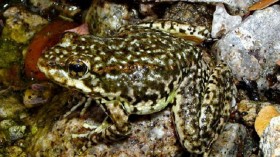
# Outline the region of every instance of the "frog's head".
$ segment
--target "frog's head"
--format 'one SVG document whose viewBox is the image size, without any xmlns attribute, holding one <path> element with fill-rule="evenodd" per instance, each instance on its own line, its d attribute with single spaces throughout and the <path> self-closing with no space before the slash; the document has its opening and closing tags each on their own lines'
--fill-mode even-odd
<svg viewBox="0 0 280 157">
<path fill-rule="evenodd" d="M 64 37 L 62 41 L 55 46 L 45 52 L 39 59 L 37 64 L 40 71 L 44 73 L 50 80 L 62 86 L 69 88 L 78 90 L 84 93 L 91 93 L 92 91 L 91 83 L 94 79 L 90 73 L 91 68 L 91 64 L 86 55 L 79 54 L 73 47 L 72 40 L 67 39 Z"/>
</svg>

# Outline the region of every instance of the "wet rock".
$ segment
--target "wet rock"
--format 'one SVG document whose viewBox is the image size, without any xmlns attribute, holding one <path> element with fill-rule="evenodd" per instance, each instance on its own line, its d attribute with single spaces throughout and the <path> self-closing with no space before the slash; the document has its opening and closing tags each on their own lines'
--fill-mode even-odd
<svg viewBox="0 0 280 157">
<path fill-rule="evenodd" d="M 7 120 L 2 120 L 0 123 L 0 145 L 5 146 L 7 146 L 12 144 L 18 140 L 19 140 L 25 137 L 26 136 L 26 132 L 27 128 L 25 125 L 21 125 L 17 124 L 14 120 L 10 119 L 5 119 Z"/>
<path fill-rule="evenodd" d="M 211 147 L 211 151 L 209 155 L 210 156 L 216 157 L 218 156 L 222 157 L 223 156 L 231 156 L 233 157 L 238 156 L 238 154 L 242 152 L 239 151 L 243 151 L 242 149 L 244 145 L 245 139 L 247 136 L 247 132 L 245 126 L 235 123 L 228 123 L 227 125 L 226 123 L 224 130 L 220 135 L 216 141 L 215 141 Z"/>
<path fill-rule="evenodd" d="M 217 57 L 221 60 L 225 60 L 232 70 L 235 77 L 240 80 L 244 79 L 257 81 L 259 89 L 263 89 L 268 88 L 269 83 L 266 80 L 267 74 L 272 73 L 277 62 L 280 58 L 280 44 L 279 40 L 280 34 L 279 30 L 280 28 L 280 9 L 279 5 L 274 5 L 274 6 L 261 10 L 255 12 L 244 20 L 240 25 L 228 33 L 220 40 L 213 46 L 213 52 L 217 53 Z M 279 82 L 274 85 L 274 88 L 280 89 Z"/>
<path fill-rule="evenodd" d="M 226 9 L 225 9 L 223 4 L 217 4 L 216 7 L 216 9 L 213 16 L 212 30 L 211 34 L 213 38 L 217 38 L 222 36 L 227 33 L 227 32 L 231 30 L 239 24 L 241 23 L 242 19 L 242 17 L 240 16 L 232 16 L 227 13 Z"/>
<path fill-rule="evenodd" d="M 2 36 L 9 39 L 13 40 L 19 43 L 26 43 L 32 38 L 35 33 L 41 29 L 43 25 L 47 24 L 48 22 L 47 20 L 24 9 L 20 7 L 12 7 L 8 9 L 3 13 L 3 15 L 6 20 L 5 25 L 3 29 Z"/>
<path fill-rule="evenodd" d="M 30 0 L 30 3 L 34 6 L 40 8 L 40 10 L 44 10 L 49 8 L 53 5 L 53 1 L 51 0 Z"/>
<path fill-rule="evenodd" d="M 30 2 L 32 6 L 32 8 L 36 8 L 37 13 L 38 12 L 45 17 L 47 17 L 51 19 L 57 19 L 58 15 L 59 16 L 70 21 L 73 19 L 80 21 L 81 21 L 82 14 L 83 12 L 82 11 L 90 6 L 90 0 L 84 0 L 79 2 L 78 0 L 67 1 L 63 1 L 45 0 L 30 0 Z"/>
<path fill-rule="evenodd" d="M 244 1 L 240 0 L 180 0 L 186 2 L 204 3 L 213 4 L 222 3 L 226 5 L 226 6 L 229 10 L 231 14 L 236 14 L 245 15 L 243 14 L 248 13 L 248 8 L 256 1 L 252 0 L 248 0 Z M 180 1 L 178 0 L 139 0 L 137 1 L 144 2 L 161 2 Z"/>
<path fill-rule="evenodd" d="M 214 7 L 203 3 L 202 4 L 190 3 L 183 2 L 179 2 L 172 5 L 166 10 L 164 14 L 163 19 L 167 19 L 172 20 L 179 21 L 183 22 L 188 23 L 194 26 L 204 26 L 210 29 L 211 29 L 212 18 L 214 10 Z"/>
<path fill-rule="evenodd" d="M 4 131 L 0 131 L 0 147 L 5 147 L 9 141 L 9 140 Z M 0 152 L 0 154 L 1 154 L 1 153 Z"/>
<path fill-rule="evenodd" d="M 49 125 L 44 126 L 44 128 L 37 128 L 39 129 L 33 139 L 32 144 L 29 148 L 32 155 L 36 154 L 39 156 L 74 156 L 74 154 L 79 154 L 79 156 L 118 156 L 122 155 L 127 156 L 174 156 L 183 151 L 183 150 L 177 140 L 170 118 L 170 110 L 168 109 L 162 112 L 154 114 L 150 116 L 138 116 L 132 119 L 132 134 L 123 140 L 114 142 L 106 143 L 101 142 L 97 144 L 91 144 L 90 139 L 78 137 L 79 134 L 85 134 L 91 132 L 86 126 L 100 125 L 104 117 L 104 113 L 97 105 L 92 105 L 90 111 L 85 112 L 84 119 L 78 117 L 77 113 L 75 117 L 67 116 L 71 118 L 62 118 Z"/>
<path fill-rule="evenodd" d="M 11 147 L 7 147 L 5 150 L 5 151 L 4 155 L 6 156 L 13 157 L 27 157 L 27 154 L 22 150 L 23 149 L 17 146 L 9 146 Z"/>
<path fill-rule="evenodd" d="M 13 126 L 17 125 L 17 124 L 14 120 L 10 119 L 4 119 L 6 120 L 2 120 L 0 123 L 0 129 L 2 130 L 6 130 Z"/>
<path fill-rule="evenodd" d="M 11 139 L 9 135 L 9 131 L 7 131 L 10 127 L 18 125 L 17 124 L 14 120 L 10 119 L 5 119 L 7 120 L 2 120 L 0 123 L 0 146 L 3 147 L 8 145 L 12 143 Z"/>
<path fill-rule="evenodd" d="M 267 102 L 261 102 L 255 101 L 243 100 L 237 104 L 237 109 L 238 111 L 241 115 L 242 120 L 245 124 L 247 126 L 253 127 L 255 122 L 255 120 L 258 114 L 261 109 L 267 106 L 272 106 L 276 108 L 279 113 L 280 109 L 280 108 L 278 104 L 274 104 Z"/>
<path fill-rule="evenodd" d="M 259 144 L 257 140 L 255 140 L 255 133 L 253 129 L 249 129 L 244 126 L 244 125 L 236 123 L 227 123 L 224 129 L 217 139 L 210 148 L 211 149 L 209 154 L 208 155 L 208 156 L 213 157 L 242 157 L 240 156 L 249 157 L 253 157 L 258 156 L 258 144 Z"/>
<path fill-rule="evenodd" d="M 26 87 L 25 83 L 22 79 L 22 62 L 12 62 L 11 66 L 8 68 L 0 68 L 0 84 L 3 86 L 0 86 L 0 95 L 4 95 L 4 93 L 12 93 L 12 90 L 20 90 Z M 13 64 L 16 63 L 18 64 Z"/>
<path fill-rule="evenodd" d="M 19 64 L 22 60 L 22 55 L 21 50 L 23 46 L 22 45 L 17 43 L 12 40 L 0 38 L 0 68 L 8 68 L 15 64 Z"/>
<path fill-rule="evenodd" d="M 87 12 L 86 16 L 85 21 L 89 26 L 89 32 L 95 35 L 105 36 L 109 36 L 111 35 L 122 26 L 127 24 L 132 21 L 136 19 L 138 19 L 138 14 L 137 14 L 135 9 L 130 9 L 127 5 L 123 4 L 119 4 L 109 1 L 102 1 L 98 0 L 92 2 L 91 6 Z"/>
<path fill-rule="evenodd" d="M 156 12 L 155 12 L 153 8 L 156 6 L 153 4 L 149 4 L 141 3 L 139 6 L 139 13 L 144 16 L 145 16 L 145 19 L 154 19 L 158 17 Z"/>
<path fill-rule="evenodd" d="M 52 96 L 54 91 L 53 92 L 54 87 L 53 84 L 44 82 L 46 83 L 34 84 L 32 84 L 29 88 L 24 91 L 24 95 L 23 100 L 24 105 L 28 108 L 30 108 L 44 104 L 50 100 Z"/>
<path fill-rule="evenodd" d="M 12 96 L 4 97 L 0 97 L 0 118 L 3 119 L 11 118 L 12 119 L 21 118 L 19 117 L 25 114 L 26 114 L 25 109 L 25 107 L 21 104 L 17 98 L 11 95 Z"/>
<path fill-rule="evenodd" d="M 260 147 L 262 151 L 264 157 L 272 156 L 280 156 L 280 131 L 279 133 L 280 127 L 280 116 L 277 117 L 273 118 L 272 118 L 269 125 L 265 130 L 261 138 L 260 143 Z"/>
<path fill-rule="evenodd" d="M 8 129 L 9 133 L 10 140 L 13 141 L 23 138 L 26 130 L 26 126 L 13 126 Z"/>
</svg>

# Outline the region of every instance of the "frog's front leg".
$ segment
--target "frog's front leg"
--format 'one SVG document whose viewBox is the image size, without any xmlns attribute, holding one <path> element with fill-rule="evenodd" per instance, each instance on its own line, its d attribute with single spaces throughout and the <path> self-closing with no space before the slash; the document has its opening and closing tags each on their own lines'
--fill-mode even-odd
<svg viewBox="0 0 280 157">
<path fill-rule="evenodd" d="M 130 134 L 130 124 L 128 121 L 128 114 L 124 109 L 122 102 L 118 100 L 114 100 L 108 101 L 103 99 L 100 103 L 101 106 L 108 116 L 110 118 L 111 122 L 110 122 L 108 118 L 105 119 L 103 123 L 89 134 L 89 138 L 94 142 L 103 141 L 111 141 L 118 140 Z"/>
</svg>

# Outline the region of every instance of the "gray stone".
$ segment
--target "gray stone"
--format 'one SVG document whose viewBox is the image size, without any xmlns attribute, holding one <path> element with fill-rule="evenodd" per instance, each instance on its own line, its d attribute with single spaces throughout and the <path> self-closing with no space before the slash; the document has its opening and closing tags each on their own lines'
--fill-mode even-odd
<svg viewBox="0 0 280 157">
<path fill-rule="evenodd" d="M 274 68 L 276 65 L 276 61 L 280 60 L 280 9 L 279 5 L 275 5 L 262 10 L 257 11 L 252 15 L 251 15 L 244 20 L 240 25 L 228 33 L 220 40 L 214 45 L 212 51 L 217 54 L 217 58 L 220 60 L 224 60 L 229 65 L 233 72 L 236 78 L 240 80 L 244 79 L 257 81 L 259 89 L 263 89 L 268 88 L 269 84 L 266 80 L 266 76 L 271 73 L 273 73 Z M 279 89 L 280 85 L 276 83 L 275 88 Z"/>
<path fill-rule="evenodd" d="M 13 126 L 9 128 L 9 134 L 10 138 L 12 141 L 17 140 L 23 138 L 26 131 L 26 126 Z"/>
<path fill-rule="evenodd" d="M 242 19 L 241 16 L 232 16 L 228 14 L 223 4 L 218 4 L 216 7 L 216 9 L 213 16 L 212 29 L 211 35 L 213 38 L 217 38 L 220 37 L 225 34 L 229 31 L 233 29 L 236 26 L 241 23 Z"/>
<path fill-rule="evenodd" d="M 188 2 L 205 3 L 210 3 L 214 4 L 221 3 L 225 4 L 229 10 L 230 10 L 231 14 L 236 14 L 245 15 L 243 14 L 248 13 L 248 8 L 258 0 L 253 1 L 255 0 L 139 0 L 137 1 L 144 2 L 172 2 L 181 1 Z"/>
<path fill-rule="evenodd" d="M 224 130 L 220 135 L 216 141 L 215 141 L 211 147 L 212 150 L 211 151 L 209 155 L 210 156 L 217 157 L 221 157 L 225 156 L 230 157 L 236 157 L 238 153 L 238 152 L 242 149 L 238 147 L 244 145 L 244 142 L 247 135 L 247 132 L 245 126 L 235 123 L 228 123 L 227 125 L 226 123 Z"/>
<path fill-rule="evenodd" d="M 272 118 L 269 125 L 265 130 L 261 138 L 260 143 L 260 147 L 263 153 L 263 156 L 280 156 L 280 116 Z"/>
</svg>

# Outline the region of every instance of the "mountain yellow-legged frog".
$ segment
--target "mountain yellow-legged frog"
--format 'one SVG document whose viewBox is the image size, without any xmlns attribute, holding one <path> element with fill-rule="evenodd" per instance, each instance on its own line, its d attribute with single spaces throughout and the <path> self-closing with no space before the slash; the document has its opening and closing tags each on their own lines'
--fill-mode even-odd
<svg viewBox="0 0 280 157">
<path fill-rule="evenodd" d="M 130 129 L 129 116 L 133 114 L 142 115 L 151 114 L 163 110 L 168 104 L 172 105 L 172 111 L 175 128 L 181 144 L 189 151 L 195 153 L 201 153 L 205 152 L 216 138 L 229 116 L 230 106 L 234 99 L 234 87 L 230 70 L 224 63 L 217 63 L 216 67 L 211 67 L 202 59 L 202 53 L 201 48 L 179 36 L 183 33 L 195 36 L 201 39 L 208 33 L 205 29 L 168 21 L 156 21 L 154 22 L 126 26 L 122 27 L 116 35 L 109 37 L 99 37 L 91 35 L 78 35 L 74 33 L 66 33 L 60 42 L 55 46 L 46 51 L 38 61 L 38 67 L 46 76 L 59 85 L 72 89 L 78 90 L 88 96 L 103 108 L 111 120 L 106 120 L 98 127 L 91 132 L 88 136 L 92 141 L 105 140 L 117 140 L 122 137 L 129 135 Z"/>
</svg>

